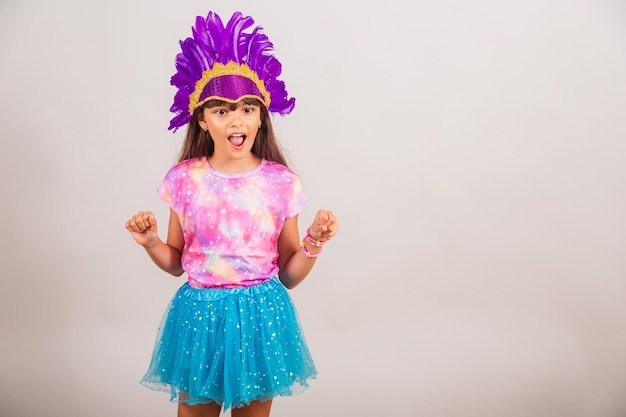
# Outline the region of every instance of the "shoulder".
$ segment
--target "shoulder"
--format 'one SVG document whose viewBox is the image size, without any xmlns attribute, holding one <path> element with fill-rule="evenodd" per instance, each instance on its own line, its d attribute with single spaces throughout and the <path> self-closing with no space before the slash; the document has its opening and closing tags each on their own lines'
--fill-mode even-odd
<svg viewBox="0 0 626 417">
<path fill-rule="evenodd" d="M 298 174 L 286 166 L 279 163 L 271 162 L 267 162 L 265 169 L 266 172 L 264 181 L 271 185 L 276 190 L 280 190 L 280 192 L 291 196 L 304 195 L 304 186 Z"/>
<path fill-rule="evenodd" d="M 264 166 L 264 171 L 269 175 L 281 177 L 289 181 L 299 181 L 299 176 L 293 170 L 286 166 L 279 163 L 270 161 L 266 161 L 265 168 Z"/>
<path fill-rule="evenodd" d="M 200 169 L 203 169 L 203 163 L 201 158 L 194 158 L 192 159 L 185 160 L 174 165 L 168 170 L 167 176 L 169 177 L 174 176 L 185 175 L 190 172 Z"/>
</svg>

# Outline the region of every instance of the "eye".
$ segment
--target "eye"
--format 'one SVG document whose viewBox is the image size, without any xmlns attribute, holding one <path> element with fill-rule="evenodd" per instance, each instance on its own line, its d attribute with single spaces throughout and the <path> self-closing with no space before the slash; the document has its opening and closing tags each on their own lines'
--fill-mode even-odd
<svg viewBox="0 0 626 417">
<path fill-rule="evenodd" d="M 253 113 L 255 110 L 255 108 L 250 106 L 244 108 L 244 112 L 247 114 Z"/>
<path fill-rule="evenodd" d="M 226 110 L 223 108 L 216 108 L 214 111 L 215 114 L 222 115 L 226 114 Z"/>
</svg>

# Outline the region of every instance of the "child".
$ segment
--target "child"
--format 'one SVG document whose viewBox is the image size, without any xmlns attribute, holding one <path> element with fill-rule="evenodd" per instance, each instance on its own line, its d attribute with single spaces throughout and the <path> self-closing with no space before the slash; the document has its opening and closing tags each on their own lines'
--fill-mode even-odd
<svg viewBox="0 0 626 417">
<path fill-rule="evenodd" d="M 169 130 L 187 125 L 187 132 L 178 164 L 170 169 L 157 192 L 170 207 L 167 241 L 159 240 L 156 217 L 150 212 L 138 212 L 124 226 L 159 267 L 172 275 L 187 274 L 187 281 L 176 293 L 164 315 L 149 368 L 141 383 L 149 388 L 170 392 L 172 401 L 178 401 L 178 416 L 218 416 L 221 410 L 232 408 L 232 416 L 269 416 L 272 398 L 279 395 L 290 395 L 308 386 L 308 380 L 317 374 L 300 327 L 295 309 L 285 287 L 291 289 L 304 280 L 325 244 L 337 233 L 338 224 L 331 210 L 319 210 L 301 242 L 299 238 L 297 218 L 306 201 L 299 178 L 288 167 L 274 136 L 269 113 L 288 114 L 294 108 L 295 98 L 288 98 L 284 83 L 276 78 L 281 74 L 281 64 L 270 52 L 273 46 L 258 26 L 250 33 L 243 32 L 255 22 L 237 11 L 224 28 L 219 16 L 209 11 L 207 18 L 197 17 L 193 35 L 180 43 L 182 51 L 176 58 L 177 72 L 170 81 L 178 90 L 171 109 L 175 114 Z"/>
</svg>

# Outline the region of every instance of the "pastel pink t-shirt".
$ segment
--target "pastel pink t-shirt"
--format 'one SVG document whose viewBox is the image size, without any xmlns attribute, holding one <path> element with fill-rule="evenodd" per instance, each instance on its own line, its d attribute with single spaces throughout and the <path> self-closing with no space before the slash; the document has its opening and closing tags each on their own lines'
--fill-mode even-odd
<svg viewBox="0 0 626 417">
<path fill-rule="evenodd" d="M 251 171 L 237 174 L 222 173 L 212 168 L 204 157 L 184 161 L 172 167 L 156 192 L 177 214 L 182 226 L 185 244 L 182 255 L 182 266 L 192 287 L 231 288 L 254 285 L 265 281 L 278 274 L 277 257 L 277 241 L 284 222 L 297 214 L 304 208 L 306 201 L 301 182 L 295 173 L 283 165 L 264 160 Z"/>
</svg>

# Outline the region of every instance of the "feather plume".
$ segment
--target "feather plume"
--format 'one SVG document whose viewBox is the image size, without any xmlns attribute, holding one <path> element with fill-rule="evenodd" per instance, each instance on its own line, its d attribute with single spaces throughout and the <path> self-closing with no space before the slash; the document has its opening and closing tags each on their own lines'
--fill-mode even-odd
<svg viewBox="0 0 626 417">
<path fill-rule="evenodd" d="M 269 111 L 283 115 L 290 113 L 295 105 L 295 98 L 289 98 L 283 81 L 277 79 L 282 71 L 282 65 L 272 53 L 273 45 L 260 26 L 254 27 L 250 33 L 245 31 L 255 23 L 250 16 L 243 16 L 241 12 L 235 12 L 225 26 L 219 16 L 213 12 L 209 12 L 206 17 L 198 16 L 192 29 L 192 36 L 180 41 L 181 52 L 177 55 L 175 62 L 176 72 L 169 81 L 177 90 L 170 110 L 175 114 L 170 123 L 169 129 L 175 131 L 190 121 L 192 115 L 189 108 L 191 94 L 195 92 L 197 82 L 202 78 L 205 71 L 212 69 L 216 62 L 225 65 L 231 62 L 242 65 L 246 64 L 258 77 L 269 94 L 270 100 Z"/>
</svg>

